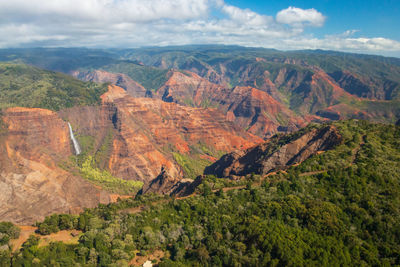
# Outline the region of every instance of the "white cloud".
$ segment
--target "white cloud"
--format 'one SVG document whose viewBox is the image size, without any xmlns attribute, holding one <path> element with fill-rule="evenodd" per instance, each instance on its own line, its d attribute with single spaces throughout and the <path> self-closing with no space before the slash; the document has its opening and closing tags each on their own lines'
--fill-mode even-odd
<svg viewBox="0 0 400 267">
<path fill-rule="evenodd" d="M 272 17 L 267 16 L 258 14 L 254 12 L 249 9 L 241 9 L 237 7 L 229 5 L 223 5 L 222 7 L 222 11 L 228 15 L 231 20 L 241 23 L 245 23 L 246 25 L 259 26 L 265 26 L 273 21 Z"/>
<path fill-rule="evenodd" d="M 0 0 L 0 17 L 3 22 L 9 19 L 32 21 L 39 21 L 48 20 L 56 22 L 62 20 L 78 19 L 87 22 L 99 21 L 122 22 L 143 22 L 161 19 L 192 19 L 205 16 L 214 2 L 215 1 L 203 0 L 107 0 L 15 0 L 9 1 L 5 0 Z"/>
<path fill-rule="evenodd" d="M 304 9 L 293 7 L 289 7 L 285 9 L 278 12 L 276 16 L 276 20 L 280 23 L 287 24 L 297 27 L 302 27 L 308 25 L 319 27 L 323 26 L 326 18 L 319 12 L 313 8 L 309 9 Z"/>
<path fill-rule="evenodd" d="M 286 39 L 282 41 L 284 45 L 290 49 L 319 49 L 334 50 L 352 52 L 357 52 L 370 53 L 372 52 L 380 54 L 392 54 L 389 52 L 396 52 L 397 55 L 400 51 L 400 42 L 397 41 L 379 37 L 375 38 L 364 38 L 366 37 L 358 38 L 347 38 L 339 37 L 327 36 L 322 39 L 301 37 Z"/>
<path fill-rule="evenodd" d="M 367 38 L 355 37 L 357 31 L 350 30 L 340 34 L 319 38 L 303 33 L 306 27 L 323 26 L 326 17 L 315 9 L 303 9 L 292 7 L 279 11 L 276 16 L 260 14 L 249 9 L 243 9 L 227 4 L 222 0 L 51 0 L 0 0 L 0 47 L 51 46 L 124 47 L 189 44 L 198 43 L 235 44 L 249 46 L 260 46 L 287 50 L 292 49 L 303 49 L 314 48 L 377 53 L 392 51 L 400 54 L 399 42 L 383 38 Z"/>
</svg>

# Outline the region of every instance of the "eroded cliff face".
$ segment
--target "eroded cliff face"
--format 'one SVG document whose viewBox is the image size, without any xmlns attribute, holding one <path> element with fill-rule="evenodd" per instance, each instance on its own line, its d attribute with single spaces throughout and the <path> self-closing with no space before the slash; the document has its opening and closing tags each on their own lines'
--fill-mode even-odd
<svg viewBox="0 0 400 267">
<path fill-rule="evenodd" d="M 74 107 L 59 111 L 58 114 L 63 120 L 70 122 L 75 132 L 79 139 L 83 137 L 88 137 L 93 140 L 90 148 L 86 147 L 83 147 L 87 153 L 92 154 L 96 152 L 107 140 L 105 140 L 109 135 L 113 137 L 115 132 L 113 122 L 113 115 L 116 111 L 114 106 L 100 105 L 98 106 L 92 106 Z M 108 166 L 105 158 L 101 161 L 97 162 L 100 168 L 104 168 Z"/>
<path fill-rule="evenodd" d="M 108 195 L 81 178 L 75 176 L 59 167 L 60 163 L 72 154 L 72 150 L 67 123 L 59 118 L 57 113 L 43 109 L 19 108 L 9 108 L 3 114 L 4 129 L 0 138 L 0 219 L 17 223 L 32 223 L 43 218 L 47 215 L 57 212 L 79 212 L 84 207 L 95 207 L 99 202 L 108 203 L 109 199 Z"/>
<path fill-rule="evenodd" d="M 219 152 L 245 149 L 257 144 L 261 139 L 245 132 L 234 126 L 231 122 L 227 121 L 222 113 L 215 109 L 194 108 L 166 102 L 157 99 L 143 98 L 134 98 L 128 95 L 122 88 L 115 86 L 110 86 L 108 92 L 102 96 L 103 105 L 115 107 L 115 113 L 112 115 L 117 134 L 113 141 L 113 147 L 108 167 L 114 175 L 124 179 L 140 180 L 148 184 L 159 175 L 162 168 L 169 176 L 180 179 L 186 176 L 182 168 L 174 158 L 174 154 L 186 156 L 197 154 L 207 156 L 205 152 L 200 151 L 194 148 L 200 144 Z"/>
<path fill-rule="evenodd" d="M 300 163 L 307 159 L 311 156 L 319 152 L 328 150 L 341 143 L 342 138 L 335 126 L 329 126 L 307 130 L 302 134 L 293 136 L 290 141 L 278 146 L 279 137 L 275 137 L 268 141 L 246 151 L 232 153 L 225 155 L 219 160 L 205 169 L 205 174 L 213 174 L 219 177 L 229 177 L 244 176 L 252 173 L 259 174 L 266 174 L 272 171 L 282 170 L 294 164 Z"/>
<path fill-rule="evenodd" d="M 338 84 L 348 92 L 352 94 L 360 97 L 365 98 L 376 100 L 387 100 L 394 99 L 399 97 L 398 92 L 399 85 L 391 80 L 385 79 L 380 80 L 372 79 L 365 75 L 360 75 L 350 71 L 346 70 L 338 71 L 329 74 L 335 79 Z"/>
<path fill-rule="evenodd" d="M 102 70 L 95 70 L 93 71 L 75 71 L 71 72 L 72 76 L 79 79 L 83 81 L 91 81 L 99 83 L 104 83 L 108 82 L 112 84 L 116 85 L 126 90 L 131 96 L 136 97 L 144 97 L 146 94 L 146 89 L 141 85 L 132 79 L 128 76 L 124 74 L 118 73 L 112 73 Z"/>
<path fill-rule="evenodd" d="M 227 118 L 252 133 L 264 137 L 269 137 L 278 132 L 290 132 L 300 128 L 310 122 L 318 122 L 328 120 L 347 119 L 352 118 L 376 121 L 393 121 L 398 115 L 398 109 L 394 107 L 385 107 L 385 99 L 395 99 L 398 91 L 395 83 L 388 80 L 378 81 L 345 70 L 337 73 L 326 73 L 321 67 L 308 65 L 304 62 L 295 60 L 285 60 L 281 66 L 268 66 L 268 60 L 258 57 L 255 62 L 251 60 L 239 60 L 219 64 L 219 77 L 214 83 L 207 74 L 207 71 L 215 70 L 211 66 L 201 65 L 191 61 L 183 65 L 188 71 L 174 71 L 165 85 L 158 90 L 155 96 L 166 101 L 195 106 L 209 106 L 217 108 L 226 114 Z M 228 85 L 231 80 L 241 85 L 232 88 Z"/>
<path fill-rule="evenodd" d="M 193 183 L 193 179 L 182 179 L 178 177 L 174 177 L 170 176 L 164 168 L 163 168 L 158 176 L 149 183 L 144 185 L 142 189 L 140 190 L 138 194 L 146 194 L 151 193 L 167 195 L 174 195 L 175 192 L 180 192 L 189 185 Z"/>
<path fill-rule="evenodd" d="M 273 98 L 272 96 L 265 92 L 251 87 L 241 87 L 237 86 L 233 90 L 227 98 L 227 104 L 228 108 L 227 113 L 227 118 L 236 123 L 250 132 L 259 136 L 269 137 L 278 132 L 288 132 L 293 131 L 301 127 L 306 125 L 306 120 L 298 116 L 293 112 Z"/>
<path fill-rule="evenodd" d="M 167 102 L 173 102 L 185 105 L 189 105 L 197 107 L 203 106 L 204 107 L 212 106 L 217 107 L 218 105 L 218 100 L 226 97 L 231 90 L 226 87 L 211 82 L 190 71 L 178 72 L 180 71 L 171 71 L 170 77 L 162 87 L 158 89 L 154 97 L 161 99 Z"/>
<path fill-rule="evenodd" d="M 393 99 L 397 91 L 395 86 L 391 89 L 389 80 L 384 84 L 378 84 L 348 71 L 327 74 L 321 67 L 311 66 L 301 61 L 284 61 L 281 66 L 267 67 L 267 59 L 257 58 L 256 63 L 251 60 L 227 62 L 218 66 L 219 74 L 211 66 L 189 61 L 183 67 L 187 70 L 179 71 L 171 69 L 166 76 L 167 81 L 157 90 L 151 93 L 125 75 L 108 73 L 104 71 L 76 72 L 75 76 L 83 80 L 106 81 L 116 85 L 121 85 L 131 96 L 155 98 L 191 107 L 206 107 L 216 108 L 225 114 L 227 119 L 249 132 L 264 138 L 268 138 L 279 132 L 291 132 L 305 126 L 310 122 L 355 118 L 372 120 L 378 122 L 382 120 L 393 121 L 398 115 L 398 108 L 383 108 L 382 99 Z M 375 99 L 380 100 L 381 107 L 369 108 L 370 105 L 374 106 Z M 231 87 L 229 83 L 233 78 L 240 86 Z"/>
<path fill-rule="evenodd" d="M 305 125 L 307 121 L 297 115 L 275 99 L 268 93 L 250 86 L 237 86 L 231 89 L 230 88 L 212 83 L 194 73 L 186 71 L 182 72 L 175 71 L 165 85 L 158 90 L 155 96 L 167 102 L 174 102 L 186 105 L 209 107 L 215 107 L 223 112 L 228 120 L 233 122 L 249 132 L 258 136 L 267 137 L 272 135 L 280 131 L 291 131 L 299 128 Z"/>
<path fill-rule="evenodd" d="M 92 207 L 110 201 L 108 194 L 85 180 L 72 174 L 79 173 L 78 167 L 68 163 L 73 152 L 67 122 L 71 123 L 78 140 L 82 140 L 83 156 L 94 154 L 107 143 L 108 147 L 97 162 L 97 167 L 108 170 L 116 177 L 127 180 L 139 180 L 144 182 L 146 192 L 168 193 L 174 191 L 188 176 L 185 164 L 202 160 L 208 164 L 215 160 L 214 156 L 232 151 L 246 149 L 263 140 L 242 130 L 227 120 L 220 110 L 188 107 L 149 98 L 134 98 L 123 89 L 117 86 L 110 86 L 109 91 L 102 96 L 102 104 L 98 106 L 73 107 L 58 112 L 42 109 L 20 108 L 10 108 L 3 113 L 0 146 L 1 151 L 0 196 L 0 218 L 20 223 L 31 223 L 55 212 L 76 212 L 85 207 Z"/>
</svg>

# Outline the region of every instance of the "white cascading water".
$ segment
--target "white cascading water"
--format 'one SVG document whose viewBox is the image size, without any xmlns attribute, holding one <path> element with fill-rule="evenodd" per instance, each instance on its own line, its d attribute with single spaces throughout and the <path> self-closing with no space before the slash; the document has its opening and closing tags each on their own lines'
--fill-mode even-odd
<svg viewBox="0 0 400 267">
<path fill-rule="evenodd" d="M 76 156 L 77 154 L 78 156 L 81 152 L 81 149 L 78 142 L 75 138 L 74 134 L 72 130 L 72 128 L 69 122 L 68 123 L 70 134 L 70 136 L 74 146 Z"/>
</svg>

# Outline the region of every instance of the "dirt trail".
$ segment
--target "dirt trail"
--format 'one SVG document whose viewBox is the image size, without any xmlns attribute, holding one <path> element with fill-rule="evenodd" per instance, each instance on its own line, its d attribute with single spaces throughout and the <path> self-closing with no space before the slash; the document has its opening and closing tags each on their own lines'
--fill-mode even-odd
<svg viewBox="0 0 400 267">
<path fill-rule="evenodd" d="M 360 151 L 365 144 L 366 142 L 366 135 L 364 135 L 363 134 L 362 139 L 358 146 L 352 150 L 352 155 L 350 163 L 344 168 L 348 168 L 355 164 L 358 157 Z"/>
<path fill-rule="evenodd" d="M 18 239 L 14 239 L 10 241 L 11 244 L 13 248 L 13 252 L 20 248 L 24 242 L 28 239 L 31 234 L 35 234 L 37 227 L 31 226 L 19 226 L 21 230 L 20 235 Z"/>
<path fill-rule="evenodd" d="M 354 149 L 353 149 L 352 153 L 352 157 L 351 164 L 352 165 L 355 163 L 359 153 L 363 146 L 365 145 L 366 141 L 366 135 L 363 135 L 362 138 L 361 143 L 360 141 L 359 146 Z"/>
<path fill-rule="evenodd" d="M 146 210 L 147 206 L 142 205 L 142 206 L 131 208 L 126 209 L 119 211 L 122 213 L 126 213 L 133 214 L 141 212 L 145 210 Z M 262 182 L 263 181 L 268 177 L 277 174 L 278 172 L 271 172 L 261 177 L 260 181 L 255 182 L 251 185 L 254 186 L 261 186 Z M 222 188 L 223 192 L 227 192 L 233 190 L 244 189 L 248 185 L 238 185 L 240 186 L 226 187 Z M 172 200 L 183 200 L 189 198 L 199 195 L 196 193 L 189 194 L 191 195 L 180 197 L 174 197 Z M 163 200 L 152 203 L 151 205 L 156 205 L 165 202 L 171 201 L 171 200 L 167 200 L 163 199 Z M 221 189 L 213 189 L 212 192 L 214 193 L 219 191 Z M 285 171 L 279 171 L 279 172 L 286 173 Z"/>
<path fill-rule="evenodd" d="M 82 232 L 74 230 L 66 230 L 55 233 L 48 235 L 43 236 L 35 233 L 38 227 L 28 226 L 19 226 L 21 229 L 21 233 L 19 238 L 10 242 L 13 246 L 13 251 L 15 251 L 21 247 L 24 242 L 28 239 L 31 234 L 35 235 L 40 237 L 41 239 L 39 246 L 44 246 L 48 244 L 53 241 L 62 241 L 68 243 L 77 243 Z M 164 199 L 154 202 L 149 205 L 143 205 L 136 207 L 124 209 L 119 211 L 119 213 L 123 213 L 134 214 L 142 212 L 146 210 L 151 206 L 160 205 L 158 204 L 166 203 L 172 200 L 181 200 L 197 196 L 198 194 L 194 193 L 188 196 L 180 197 L 176 197 L 172 199 Z M 275 175 L 279 172 L 285 173 L 287 172 L 282 170 L 269 173 L 261 177 L 259 181 L 252 183 L 252 186 L 261 186 L 263 181 L 270 176 Z M 144 260 L 142 264 L 147 260 L 152 260 L 149 254 L 148 256 L 138 256 L 130 262 L 130 265 L 135 265 L 139 264 Z M 363 136 L 363 140 L 358 147 L 353 150 L 353 154 L 352 159 L 350 166 L 354 162 L 361 147 L 365 143 L 364 140 L 365 136 Z M 247 185 L 240 185 L 238 186 L 228 187 L 222 188 L 223 192 L 227 192 L 233 190 L 245 189 Z M 299 174 L 299 177 L 319 174 L 327 171 L 322 169 L 321 171 L 317 171 L 307 172 Z M 127 196 L 115 195 L 115 201 L 118 197 L 123 198 L 127 198 L 132 196 Z M 215 189 L 211 192 L 216 192 L 221 189 Z M 157 256 L 159 254 L 156 250 Z"/>
</svg>

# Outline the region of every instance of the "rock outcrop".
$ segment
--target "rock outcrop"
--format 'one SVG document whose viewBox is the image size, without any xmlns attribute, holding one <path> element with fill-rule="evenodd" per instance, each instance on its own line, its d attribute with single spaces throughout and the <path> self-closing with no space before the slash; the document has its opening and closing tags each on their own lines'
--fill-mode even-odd
<svg viewBox="0 0 400 267">
<path fill-rule="evenodd" d="M 244 176 L 251 173 L 260 174 L 266 174 L 273 171 L 284 169 L 294 164 L 300 163 L 307 159 L 311 156 L 321 151 L 326 151 L 341 143 L 342 138 L 335 126 L 325 126 L 321 128 L 307 128 L 290 136 L 280 137 L 275 137 L 268 141 L 255 147 L 243 152 L 227 154 L 210 166 L 205 169 L 205 174 L 212 174 L 218 177 L 227 177 Z"/>
<path fill-rule="evenodd" d="M 225 114 L 227 119 L 233 122 L 249 132 L 264 138 L 268 138 L 278 132 L 292 132 L 312 122 L 353 118 L 358 119 L 366 119 L 378 122 L 383 120 L 390 121 L 398 117 L 398 110 L 395 105 L 389 106 L 376 102 L 396 98 L 397 90 L 396 83 L 369 80 L 364 76 L 359 76 L 346 70 L 328 74 L 321 67 L 310 65 L 301 60 L 278 60 L 270 66 L 266 63 L 271 59 L 257 58 L 255 60 L 233 61 L 218 65 L 219 73 L 215 72 L 215 67 L 196 61 L 188 61 L 181 66 L 182 71 L 171 69 L 166 75 L 164 85 L 154 92 L 148 92 L 138 84 L 123 74 L 114 74 L 103 71 L 78 72 L 74 74 L 81 79 L 102 82 L 107 81 L 116 85 L 120 85 L 131 95 L 135 97 L 149 97 L 193 107 L 206 107 L 217 108 Z M 233 79 L 237 85 L 232 88 L 229 84 Z"/>
<path fill-rule="evenodd" d="M 164 167 L 162 167 L 160 174 L 153 180 L 148 184 L 145 184 L 143 188 L 140 190 L 138 194 L 144 194 L 153 193 L 167 195 L 173 195 L 175 191 L 180 191 L 183 185 L 190 184 L 194 180 L 188 179 L 181 179 L 178 177 L 171 177 L 168 173 Z"/>
<path fill-rule="evenodd" d="M 93 207 L 100 203 L 108 203 L 110 199 L 108 194 L 85 180 L 72 174 L 75 170 L 62 168 L 73 153 L 67 122 L 70 122 L 78 139 L 91 137 L 90 151 L 83 151 L 90 154 L 103 146 L 105 140 L 111 136 L 110 147 L 99 167 L 107 169 L 117 177 L 128 180 L 139 180 L 145 183 L 144 192 L 153 192 L 169 194 L 187 182 L 185 170 L 182 166 L 183 162 L 178 162 L 176 156 L 183 158 L 195 157 L 212 160 L 211 150 L 220 153 L 245 149 L 260 143 L 262 139 L 247 133 L 226 120 L 224 115 L 216 109 L 195 108 L 148 98 L 133 98 L 124 89 L 111 85 L 108 92 L 102 96 L 103 105 L 93 106 L 75 107 L 55 112 L 46 109 L 24 108 L 9 108 L 2 115 L 0 146 L 1 153 L 0 158 L 0 218 L 18 223 L 32 223 L 56 212 L 78 212 L 84 207 Z"/>
<path fill-rule="evenodd" d="M 264 137 L 268 137 L 280 131 L 292 131 L 306 125 L 306 121 L 298 116 L 284 105 L 279 102 L 266 92 L 250 86 L 237 86 L 231 89 L 227 87 L 210 82 L 194 73 L 187 71 L 182 72 L 174 71 L 164 86 L 160 88 L 154 96 L 168 102 L 174 102 L 185 105 L 190 105 L 198 107 L 214 107 L 219 109 L 225 114 L 227 119 L 235 123 L 249 132 Z"/>
<path fill-rule="evenodd" d="M 75 71 L 71 72 L 71 75 L 83 81 L 91 81 L 101 83 L 110 83 L 118 86 L 126 90 L 131 96 L 136 97 L 145 97 L 146 93 L 146 89 L 141 85 L 126 75 L 121 73 L 112 73 L 102 70 L 96 70 L 92 71 Z"/>
<path fill-rule="evenodd" d="M 195 180 L 191 180 L 181 181 L 175 185 L 174 189 L 170 194 L 171 196 L 180 197 L 185 197 L 193 194 L 198 186 L 203 182 L 204 176 L 205 175 L 201 175 L 197 177 L 196 178 Z"/>
<path fill-rule="evenodd" d="M 110 86 L 108 92 L 102 96 L 103 105 L 115 108 L 112 117 L 113 123 L 117 133 L 113 141 L 112 150 L 108 164 L 108 168 L 118 177 L 129 180 L 140 180 L 148 184 L 159 174 L 162 167 L 166 168 L 168 176 L 181 179 L 186 176 L 182 168 L 175 159 L 173 155 L 180 155 L 207 154 L 193 148 L 201 144 L 216 151 L 228 151 L 246 149 L 262 141 L 260 138 L 249 134 L 235 126 L 231 122 L 227 121 L 222 113 L 215 109 L 194 108 L 166 102 L 160 100 L 147 98 L 134 98 L 128 95 L 122 88 L 115 86 Z"/>
<path fill-rule="evenodd" d="M 100 190 L 81 178 L 75 176 L 59 167 L 63 160 L 72 154 L 72 150 L 67 123 L 59 118 L 57 113 L 43 109 L 19 108 L 9 108 L 3 113 L 4 129 L 0 138 L 0 219 L 23 224 L 32 223 L 56 212 L 60 213 L 79 212 L 85 207 L 93 207 L 100 203 L 109 203 L 108 194 Z"/>
<path fill-rule="evenodd" d="M 398 97 L 396 93 L 399 87 L 397 83 L 391 80 L 382 78 L 381 80 L 373 79 L 367 75 L 363 75 L 359 74 L 346 70 L 339 70 L 341 71 L 336 71 L 330 74 L 341 87 L 351 94 L 364 98 L 376 100 L 389 100 Z"/>
</svg>

